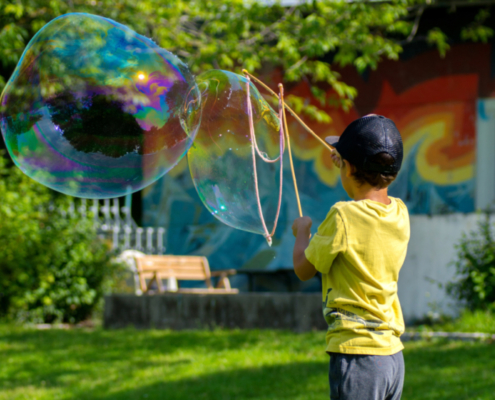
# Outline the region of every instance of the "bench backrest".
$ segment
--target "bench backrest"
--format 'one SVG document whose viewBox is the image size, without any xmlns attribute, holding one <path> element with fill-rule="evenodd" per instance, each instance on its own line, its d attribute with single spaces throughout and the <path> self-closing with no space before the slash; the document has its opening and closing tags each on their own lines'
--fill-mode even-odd
<svg viewBox="0 0 495 400">
<path fill-rule="evenodd" d="M 211 276 L 208 261 L 206 257 L 198 256 L 183 256 L 161 255 L 149 255 L 136 258 L 136 265 L 140 275 L 146 278 L 151 278 L 158 271 L 161 279 L 174 278 L 178 280 L 209 280 Z"/>
</svg>

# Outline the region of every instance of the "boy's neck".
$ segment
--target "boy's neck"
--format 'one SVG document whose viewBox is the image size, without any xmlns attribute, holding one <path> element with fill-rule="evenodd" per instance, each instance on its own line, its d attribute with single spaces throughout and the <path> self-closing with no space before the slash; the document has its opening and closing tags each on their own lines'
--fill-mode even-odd
<svg viewBox="0 0 495 400">
<path fill-rule="evenodd" d="M 363 185 L 360 187 L 355 187 L 354 192 L 352 198 L 356 201 L 363 200 L 367 199 L 382 203 L 382 204 L 389 205 L 391 201 L 388 196 L 388 188 L 378 189 L 369 185 Z"/>
</svg>

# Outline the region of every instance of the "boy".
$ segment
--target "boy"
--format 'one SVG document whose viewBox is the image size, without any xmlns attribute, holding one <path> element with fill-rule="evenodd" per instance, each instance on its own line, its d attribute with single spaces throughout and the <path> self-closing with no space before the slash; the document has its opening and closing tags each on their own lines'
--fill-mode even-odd
<svg viewBox="0 0 495 400">
<path fill-rule="evenodd" d="M 339 137 L 330 137 L 325 140 L 335 148 L 332 154 L 333 163 L 340 169 L 342 185 L 352 201 L 336 203 L 330 210 L 324 222 L 319 226 L 317 234 L 310 240 L 311 218 L 305 217 L 295 219 L 292 229 L 296 239 L 293 254 L 294 267 L 297 275 L 303 281 L 312 278 L 318 270 L 322 275 L 323 305 L 324 316 L 328 324 L 326 352 L 330 355 L 330 398 L 342 400 L 400 400 L 404 378 L 404 363 L 400 336 L 404 331 L 404 323 L 397 293 L 398 274 L 405 258 L 410 234 L 408 210 L 402 201 L 388 196 L 387 188 L 396 177 L 402 163 L 403 151 L 401 136 L 392 120 L 373 114 L 358 119 L 351 123 Z"/>
</svg>

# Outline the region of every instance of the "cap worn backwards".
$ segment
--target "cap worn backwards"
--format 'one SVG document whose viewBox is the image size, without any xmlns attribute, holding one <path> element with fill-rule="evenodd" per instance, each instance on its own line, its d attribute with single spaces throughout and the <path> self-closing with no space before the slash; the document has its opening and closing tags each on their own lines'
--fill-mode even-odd
<svg viewBox="0 0 495 400">
<path fill-rule="evenodd" d="M 394 122 L 386 117 L 378 115 L 368 115 L 360 118 L 349 124 L 340 137 L 327 137 L 325 140 L 338 151 L 341 156 L 352 164 L 367 171 L 388 174 L 394 174 L 399 171 L 402 163 L 403 155 L 403 145 L 401 136 Z M 394 159 L 394 163 L 390 165 L 383 165 L 371 162 L 370 159 L 380 153 L 387 153 Z"/>
</svg>

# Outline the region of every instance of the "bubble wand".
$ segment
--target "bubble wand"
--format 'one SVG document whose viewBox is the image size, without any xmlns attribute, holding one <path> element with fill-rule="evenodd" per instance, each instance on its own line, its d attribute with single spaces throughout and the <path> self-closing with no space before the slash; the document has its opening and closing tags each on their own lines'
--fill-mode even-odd
<svg viewBox="0 0 495 400">
<path fill-rule="evenodd" d="M 302 125 L 304 129 L 316 138 L 321 144 L 325 146 L 328 150 L 333 151 L 333 148 L 321 138 L 303 122 L 301 118 L 284 102 L 284 108 L 288 110 L 297 121 Z M 245 69 L 241 71 L 247 76 L 248 76 L 262 86 L 273 95 L 278 98 L 278 96 L 274 91 L 263 82 L 251 74 Z"/>
<path fill-rule="evenodd" d="M 280 104 L 282 109 L 281 118 L 281 125 L 284 124 L 285 140 L 287 142 L 287 146 L 294 187 L 299 215 L 301 218 L 303 215 L 297 183 L 290 144 L 290 138 L 285 110 L 287 109 L 292 115 L 303 127 L 307 131 L 329 150 L 333 152 L 333 148 L 322 139 L 302 121 L 300 117 L 284 102 L 284 89 L 282 84 L 278 84 L 280 92 L 279 95 L 275 92 L 262 81 L 251 74 L 245 69 L 242 70 L 248 80 L 251 78 L 273 95 L 279 99 L 279 106 Z"/>
</svg>

